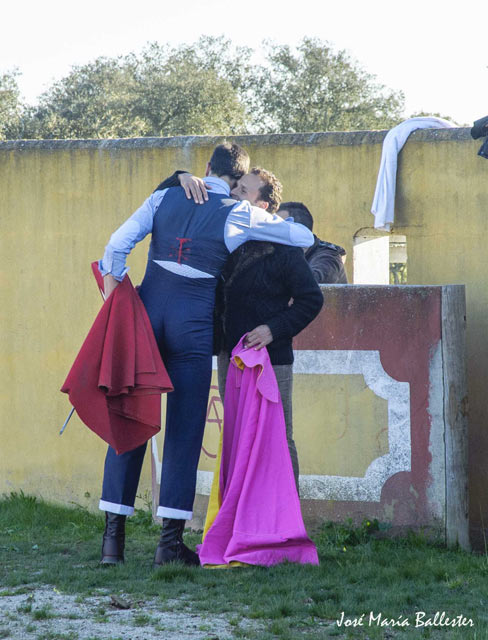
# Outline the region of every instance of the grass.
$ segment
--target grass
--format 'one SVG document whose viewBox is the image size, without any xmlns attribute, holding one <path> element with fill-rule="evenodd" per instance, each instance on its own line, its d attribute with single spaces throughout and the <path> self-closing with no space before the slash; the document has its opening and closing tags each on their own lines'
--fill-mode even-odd
<svg viewBox="0 0 488 640">
<path fill-rule="evenodd" d="M 488 557 L 449 549 L 414 533 L 400 540 L 376 537 L 380 526 L 375 520 L 355 528 L 351 523 L 324 525 L 316 538 L 321 564 L 317 567 L 287 564 L 269 568 L 255 567 L 221 571 L 208 571 L 175 565 L 153 570 L 151 564 L 159 530 L 144 512 L 127 521 L 126 565 L 106 569 L 98 565 L 103 518 L 84 509 L 55 506 L 22 494 L 12 494 L 0 500 L 0 612 L 2 596 L 31 593 L 34 585 L 47 585 L 63 593 L 76 594 L 80 602 L 88 595 L 118 594 L 141 607 L 133 618 L 136 626 L 150 625 L 154 620 L 144 612 L 144 601 L 156 601 L 158 610 L 196 613 L 207 617 L 210 625 L 214 614 L 226 614 L 235 638 L 281 640 L 336 638 L 441 638 L 475 640 L 488 637 Z M 473 620 L 474 628 L 414 627 L 416 611 L 424 611 L 429 618 L 439 611 L 453 617 L 460 614 Z M 335 622 L 344 611 L 344 619 L 351 620 L 371 611 L 389 620 L 409 619 L 410 627 L 403 628 L 388 626 L 338 627 Z M 29 614 L 35 620 L 49 618 L 51 611 L 32 608 Z M 192 547 L 201 540 L 198 534 L 186 534 L 186 543 Z M 0 620 L 0 635 L 6 624 Z M 104 611 L 97 614 L 105 620 Z"/>
</svg>

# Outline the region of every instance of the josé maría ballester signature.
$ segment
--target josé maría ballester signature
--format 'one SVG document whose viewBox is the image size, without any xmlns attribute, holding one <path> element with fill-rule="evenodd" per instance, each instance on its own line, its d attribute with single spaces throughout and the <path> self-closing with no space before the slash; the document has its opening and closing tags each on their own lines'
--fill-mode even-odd
<svg viewBox="0 0 488 640">
<path fill-rule="evenodd" d="M 379 612 L 371 611 L 367 613 L 363 613 L 355 617 L 346 617 L 344 611 L 342 611 L 339 618 L 336 623 L 338 627 L 353 627 L 368 626 L 391 627 L 407 627 L 411 626 L 418 627 L 474 627 L 473 620 L 461 614 L 449 617 L 445 611 L 438 611 L 430 615 L 423 611 L 415 611 L 412 617 L 401 615 L 396 618 L 390 618 Z"/>
</svg>

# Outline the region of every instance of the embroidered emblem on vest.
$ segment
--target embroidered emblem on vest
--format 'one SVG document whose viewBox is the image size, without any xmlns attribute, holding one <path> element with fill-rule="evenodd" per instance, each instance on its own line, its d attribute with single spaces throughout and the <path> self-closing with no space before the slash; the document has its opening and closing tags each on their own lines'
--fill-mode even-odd
<svg viewBox="0 0 488 640">
<path fill-rule="evenodd" d="M 188 260 L 188 255 L 191 250 L 189 246 L 183 246 L 187 243 L 191 242 L 192 238 L 183 238 L 175 237 L 179 242 L 178 248 L 173 247 L 178 253 L 170 253 L 168 257 L 177 257 L 177 264 L 182 264 L 182 260 Z"/>
</svg>

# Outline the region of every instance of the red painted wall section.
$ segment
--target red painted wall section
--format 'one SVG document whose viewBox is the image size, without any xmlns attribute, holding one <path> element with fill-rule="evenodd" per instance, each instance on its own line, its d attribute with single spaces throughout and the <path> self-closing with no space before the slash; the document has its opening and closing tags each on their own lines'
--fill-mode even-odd
<svg viewBox="0 0 488 640">
<path fill-rule="evenodd" d="M 382 489 L 381 502 L 346 502 L 311 500 L 303 501 L 304 512 L 310 522 L 315 516 L 339 520 L 352 515 L 357 521 L 364 517 L 374 517 L 398 527 L 430 525 L 434 523 L 429 501 L 428 487 L 432 480 L 431 471 L 432 456 L 429 447 L 431 420 L 429 409 L 432 358 L 441 340 L 441 287 L 329 286 L 323 288 L 324 304 L 322 311 L 312 324 L 295 339 L 294 348 L 298 350 L 378 350 L 383 368 L 392 378 L 410 384 L 411 454 L 411 471 L 398 473 L 388 479 Z"/>
</svg>

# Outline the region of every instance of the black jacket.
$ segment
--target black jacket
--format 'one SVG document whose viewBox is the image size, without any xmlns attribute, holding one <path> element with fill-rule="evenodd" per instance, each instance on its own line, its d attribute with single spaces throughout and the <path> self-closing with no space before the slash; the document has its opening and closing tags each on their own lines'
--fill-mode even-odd
<svg viewBox="0 0 488 640">
<path fill-rule="evenodd" d="M 347 277 L 342 260 L 341 256 L 346 254 L 345 250 L 340 246 L 321 240 L 316 235 L 314 244 L 305 252 L 305 257 L 313 273 L 316 280 L 319 284 L 348 284 Z"/>
<path fill-rule="evenodd" d="M 168 188 L 181 186 L 178 176 L 180 174 L 188 172 L 184 170 L 177 170 L 169 177 L 164 180 L 156 187 L 155 191 L 167 189 Z"/>
<path fill-rule="evenodd" d="M 222 318 L 225 350 L 230 353 L 243 334 L 252 330 L 260 325 L 268 325 L 273 336 L 273 340 L 267 347 L 271 363 L 276 365 L 293 363 L 292 338 L 305 328 L 319 313 L 323 304 L 322 293 L 305 259 L 303 249 L 269 242 L 249 241 L 232 253 L 222 275 L 224 308 Z"/>
</svg>

